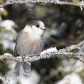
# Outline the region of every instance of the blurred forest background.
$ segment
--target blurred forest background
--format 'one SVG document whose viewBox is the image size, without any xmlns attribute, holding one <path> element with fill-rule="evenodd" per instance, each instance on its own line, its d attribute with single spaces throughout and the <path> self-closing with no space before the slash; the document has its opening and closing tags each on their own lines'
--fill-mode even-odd
<svg viewBox="0 0 84 84">
<path fill-rule="evenodd" d="M 8 5 L 3 8 L 0 8 L 0 55 L 2 55 L 5 53 L 10 53 L 13 55 L 14 48 L 15 44 L 15 39 L 16 33 L 20 32 L 25 26 L 29 21 L 37 19 L 41 20 L 44 22 L 47 29 L 44 34 L 45 41 L 45 45 L 44 49 L 46 49 L 52 47 L 57 47 L 57 49 L 61 49 L 66 47 L 72 45 L 76 44 L 83 40 L 84 40 L 84 10 L 82 11 L 81 12 L 80 7 L 75 6 L 63 5 L 52 4 L 36 3 L 28 3 L 26 4 L 18 4 Z M 74 59 L 63 56 L 64 57 L 56 58 L 44 59 L 34 62 L 32 62 L 32 73 L 30 77 L 23 79 L 20 80 L 19 78 L 10 84 L 49 84 L 83 84 L 84 82 L 84 64 L 83 64 L 79 61 L 74 60 Z M 11 71 L 14 66 L 11 65 L 12 63 L 16 63 L 15 62 L 8 60 L 4 60 L 4 62 L 0 60 L 0 75 L 4 76 L 8 73 L 7 72 Z M 81 0 L 59 0 L 62 1 L 66 1 L 78 3 L 83 3 L 83 1 Z M 32 81 L 27 83 L 23 82 L 23 83 L 21 82 L 22 80 L 29 81 L 31 80 Z M 0 4 L 4 3 L 4 0 L 0 0 Z M 1 84 L 2 84 L 1 80 L 0 83 Z M 10 82 L 12 80 L 11 78 Z M 74 81 L 74 82 L 72 81 L 73 79 Z"/>
</svg>

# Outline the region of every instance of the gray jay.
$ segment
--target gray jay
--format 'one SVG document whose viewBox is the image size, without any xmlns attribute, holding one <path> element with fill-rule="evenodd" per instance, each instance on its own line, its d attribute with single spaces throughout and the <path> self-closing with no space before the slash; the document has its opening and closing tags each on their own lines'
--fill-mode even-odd
<svg viewBox="0 0 84 84">
<path fill-rule="evenodd" d="M 24 57 L 27 56 L 33 56 L 41 53 L 41 52 L 43 48 L 44 44 L 43 40 L 42 35 L 45 29 L 46 29 L 44 23 L 42 21 L 38 20 L 32 20 L 34 21 L 30 21 L 20 33 L 19 32 L 16 38 L 16 45 L 14 51 L 14 55 L 15 57 L 20 56 Z M 27 62 L 17 62 L 13 71 L 13 75 L 16 76 L 18 76 L 20 72 L 20 67 L 22 67 L 24 72 L 23 75 L 28 76 L 30 75 L 31 69 L 31 62 L 25 63 Z"/>
</svg>

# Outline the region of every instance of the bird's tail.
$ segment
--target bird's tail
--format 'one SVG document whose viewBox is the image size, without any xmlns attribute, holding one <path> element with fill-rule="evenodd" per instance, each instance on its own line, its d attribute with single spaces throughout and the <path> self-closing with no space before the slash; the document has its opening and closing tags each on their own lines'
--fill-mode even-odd
<svg viewBox="0 0 84 84">
<path fill-rule="evenodd" d="M 30 76 L 31 70 L 31 62 L 25 63 L 27 62 L 23 62 L 23 64 L 24 76 Z"/>
<path fill-rule="evenodd" d="M 20 68 L 22 63 L 21 62 L 17 62 L 13 71 L 13 76 L 18 76 L 20 72 Z"/>
<path fill-rule="evenodd" d="M 31 62 L 25 63 L 27 62 L 17 62 L 13 71 L 13 76 L 17 76 L 21 73 L 20 72 L 21 65 L 24 72 L 21 72 L 25 75 L 23 76 L 30 76 L 31 70 Z"/>
</svg>

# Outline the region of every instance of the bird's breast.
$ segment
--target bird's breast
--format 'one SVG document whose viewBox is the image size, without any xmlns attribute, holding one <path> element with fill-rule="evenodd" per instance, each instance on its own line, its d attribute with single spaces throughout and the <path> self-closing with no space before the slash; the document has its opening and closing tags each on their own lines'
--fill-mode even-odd
<svg viewBox="0 0 84 84">
<path fill-rule="evenodd" d="M 31 36 L 26 34 L 24 38 L 24 36 L 21 36 L 18 38 L 17 47 L 18 54 L 22 55 L 20 56 L 26 55 L 24 56 L 28 55 L 26 56 L 30 55 L 33 55 L 38 54 L 42 51 L 43 45 L 43 41 L 42 37 L 38 37 L 37 39 L 37 36 Z"/>
</svg>

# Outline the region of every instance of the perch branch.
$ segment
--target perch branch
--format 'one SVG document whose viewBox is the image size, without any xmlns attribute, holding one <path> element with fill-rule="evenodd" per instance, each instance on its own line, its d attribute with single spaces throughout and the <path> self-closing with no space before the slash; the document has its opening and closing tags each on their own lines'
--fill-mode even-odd
<svg viewBox="0 0 84 84">
<path fill-rule="evenodd" d="M 63 49 L 57 50 L 55 46 L 55 48 L 50 48 L 46 50 L 43 51 L 43 53 L 42 51 L 40 55 L 36 56 L 32 56 L 28 57 L 30 56 L 25 56 L 24 60 L 25 62 L 32 61 L 37 61 L 37 60 L 49 58 L 54 57 L 67 56 L 77 60 L 79 60 L 84 63 L 84 61 L 82 60 L 79 59 L 81 58 L 77 58 L 81 56 L 83 57 L 84 55 L 80 53 L 77 53 L 69 52 L 74 49 L 79 49 L 80 51 L 80 47 L 84 44 L 84 41 L 81 42 L 75 45 L 72 45 Z M 21 56 L 17 57 L 14 57 L 10 54 L 3 54 L 5 55 L 0 55 L 0 60 L 6 59 L 15 60 L 13 61 L 18 61 L 22 62 L 23 60 Z"/>
</svg>

